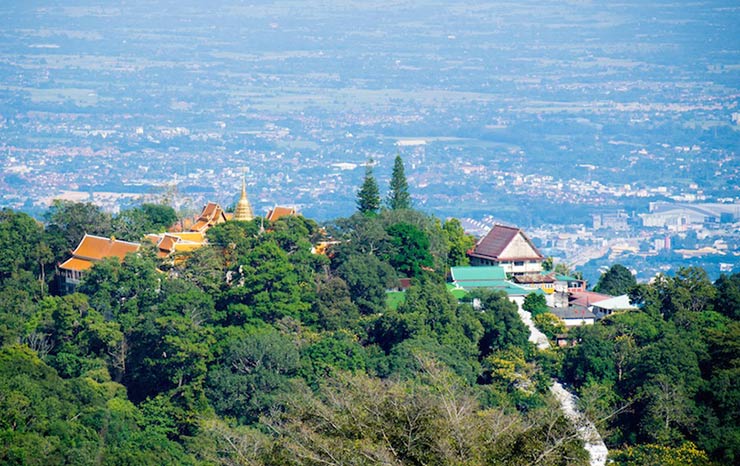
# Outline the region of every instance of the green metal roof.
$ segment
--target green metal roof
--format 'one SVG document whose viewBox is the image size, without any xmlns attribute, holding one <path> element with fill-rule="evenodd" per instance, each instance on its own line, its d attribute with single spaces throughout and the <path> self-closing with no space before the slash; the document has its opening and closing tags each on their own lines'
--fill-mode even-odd
<svg viewBox="0 0 740 466">
<path fill-rule="evenodd" d="M 453 282 L 457 285 L 465 289 L 486 288 L 490 288 L 505 287 L 508 283 L 504 280 L 489 280 L 485 281 L 473 281 Z"/>
<path fill-rule="evenodd" d="M 555 275 L 556 280 L 561 281 L 580 281 L 580 280 L 574 277 L 566 275 L 558 274 Z"/>
<path fill-rule="evenodd" d="M 532 293 L 540 294 L 544 295 L 545 293 L 540 289 L 534 289 L 521 286 L 506 280 L 486 280 L 474 281 L 455 282 L 448 285 L 448 289 L 453 290 L 453 289 L 458 290 L 461 288 L 467 291 L 478 289 L 485 289 L 503 291 L 510 296 L 525 296 Z"/>
<path fill-rule="evenodd" d="M 450 271 L 453 281 L 460 283 L 461 282 L 476 281 L 491 281 L 489 280 L 501 281 L 506 280 L 506 274 L 503 268 L 499 266 L 460 266 L 456 267 L 452 267 Z"/>
<path fill-rule="evenodd" d="M 507 295 L 512 296 L 525 296 L 532 293 L 539 294 L 545 294 L 541 289 L 533 289 L 520 286 L 510 282 L 505 282 L 500 285 L 493 287 L 487 287 L 485 288 L 500 291 L 504 291 Z"/>
</svg>

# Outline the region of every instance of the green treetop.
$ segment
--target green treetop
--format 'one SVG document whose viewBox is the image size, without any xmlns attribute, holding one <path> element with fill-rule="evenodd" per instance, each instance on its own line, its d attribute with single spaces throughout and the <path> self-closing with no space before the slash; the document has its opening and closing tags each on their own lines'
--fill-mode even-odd
<svg viewBox="0 0 740 466">
<path fill-rule="evenodd" d="M 403 162 L 399 154 L 395 158 L 388 196 L 386 200 L 386 204 L 391 210 L 408 209 L 411 207 L 411 199 L 408 190 L 408 184 L 405 175 Z"/>
<path fill-rule="evenodd" d="M 628 293 L 636 284 L 636 280 L 630 271 L 625 267 L 620 264 L 615 264 L 602 275 L 594 289 L 594 291 L 611 295 L 616 296 Z"/>
<path fill-rule="evenodd" d="M 357 205 L 360 212 L 364 214 L 376 214 L 380 206 L 380 198 L 378 186 L 372 172 L 372 160 L 369 160 L 366 166 L 365 177 L 362 185 L 357 195 Z"/>
</svg>

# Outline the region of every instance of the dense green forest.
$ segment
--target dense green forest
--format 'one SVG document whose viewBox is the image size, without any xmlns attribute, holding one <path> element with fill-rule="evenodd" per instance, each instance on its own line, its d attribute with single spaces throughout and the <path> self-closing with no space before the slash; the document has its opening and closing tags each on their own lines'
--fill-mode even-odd
<svg viewBox="0 0 740 466">
<path fill-rule="evenodd" d="M 0 210 L 0 464 L 404 465 L 580 465 L 589 463 L 574 426 L 562 415 L 548 390 L 554 376 L 577 389 L 585 412 L 597 422 L 618 464 L 733 464 L 740 453 L 739 409 L 740 276 L 725 276 L 713 284 L 700 269 L 688 269 L 650 284 L 633 286 L 631 293 L 642 309 L 609 317 L 596 325 L 576 330 L 576 346 L 539 352 L 528 341 L 528 332 L 510 301 L 501 293 L 477 292 L 481 309 L 455 299 L 444 286 L 447 267 L 464 263 L 472 242 L 455 219 L 443 221 L 408 208 L 381 209 L 377 191 L 370 188 L 361 213 L 321 226 L 299 215 L 275 221 L 225 222 L 208 230 L 209 243 L 183 260 L 157 259 L 154 249 L 146 246 L 120 263 L 112 259 L 96 263 L 73 295 L 58 295 L 54 266 L 68 257 L 85 232 L 136 241 L 145 233 L 165 230 L 176 218 L 167 206 L 146 205 L 111 216 L 92 205 L 56 201 L 41 224 L 22 212 Z M 413 279 L 398 308 L 388 306 L 386 290 L 397 287 L 399 276 Z M 312 246 L 325 239 L 336 241 L 327 255 L 312 254 Z"/>
</svg>

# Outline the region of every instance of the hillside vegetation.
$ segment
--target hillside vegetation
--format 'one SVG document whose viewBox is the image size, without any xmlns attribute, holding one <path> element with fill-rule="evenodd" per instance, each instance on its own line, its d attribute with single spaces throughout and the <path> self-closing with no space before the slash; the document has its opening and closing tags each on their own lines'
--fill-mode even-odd
<svg viewBox="0 0 740 466">
<path fill-rule="evenodd" d="M 447 266 L 463 264 L 471 240 L 454 219 L 445 222 L 407 208 L 335 220 L 323 228 L 303 217 L 285 217 L 275 222 L 226 222 L 208 230 L 209 244 L 182 260 L 160 259 L 147 245 L 121 262 L 106 259 L 90 269 L 75 294 L 58 296 L 53 265 L 65 259 L 85 232 L 138 241 L 143 232 L 163 229 L 171 220 L 168 208 L 143 207 L 111 217 L 89 204 L 57 203 L 43 225 L 22 213 L 0 210 L 0 464 L 445 465 L 586 465 L 589 459 L 572 424 L 557 409 L 548 389 L 552 377 L 559 377 L 579 391 L 584 410 L 601 425 L 617 461 L 624 464 L 690 464 L 728 464 L 738 460 L 738 364 L 740 276 L 724 277 L 713 285 L 698 268 L 631 290 L 642 310 L 614 316 L 577 332 L 578 345 L 564 350 L 536 351 L 514 306 L 503 294 L 479 292 L 481 311 L 452 297 L 443 282 Z M 396 310 L 387 307 L 387 290 L 397 286 L 399 275 L 413 280 Z M 312 254 L 312 246 L 329 237 L 336 241 L 328 256 Z"/>
</svg>

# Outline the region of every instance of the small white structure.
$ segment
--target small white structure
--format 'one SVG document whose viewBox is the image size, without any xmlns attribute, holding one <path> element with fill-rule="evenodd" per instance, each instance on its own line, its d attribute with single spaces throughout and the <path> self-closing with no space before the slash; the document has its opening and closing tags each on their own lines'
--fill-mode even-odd
<svg viewBox="0 0 740 466">
<path fill-rule="evenodd" d="M 588 325 L 593 325 L 596 319 L 596 315 L 587 308 L 582 306 L 571 306 L 566 308 L 551 308 L 549 312 L 550 312 L 562 320 L 565 324 L 566 328 Z"/>
<path fill-rule="evenodd" d="M 617 311 L 635 310 L 637 307 L 631 304 L 630 300 L 628 295 L 622 295 L 594 303 L 591 308 L 596 317 L 600 319 L 609 315 Z"/>
</svg>

